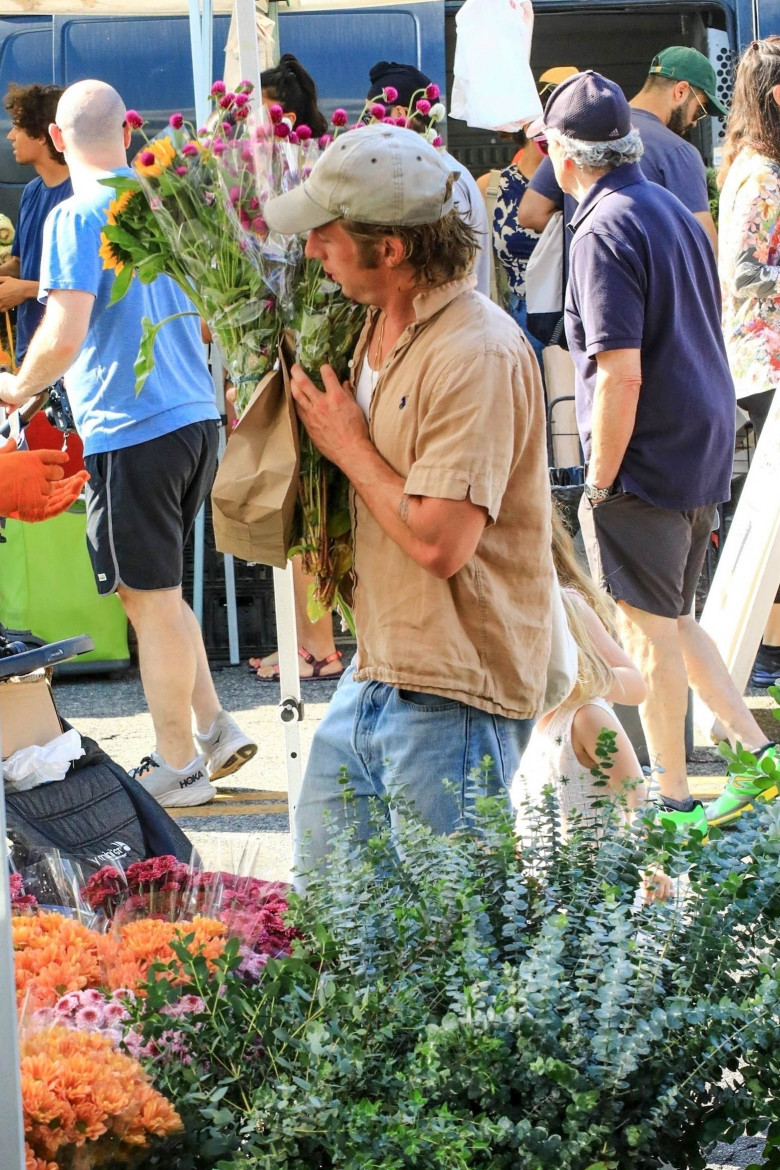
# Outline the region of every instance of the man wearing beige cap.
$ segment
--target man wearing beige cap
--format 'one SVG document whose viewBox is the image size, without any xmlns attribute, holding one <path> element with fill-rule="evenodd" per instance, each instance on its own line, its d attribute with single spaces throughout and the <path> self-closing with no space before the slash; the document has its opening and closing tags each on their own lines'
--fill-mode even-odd
<svg viewBox="0 0 780 1170">
<path fill-rule="evenodd" d="M 327 813 L 335 824 L 354 817 L 364 838 L 369 832 L 369 799 L 404 793 L 435 832 L 450 833 L 469 816 L 473 794 L 472 775 L 487 755 L 492 762 L 484 782 L 490 792 L 506 791 L 543 700 L 549 649 L 553 578 L 542 393 L 538 367 L 513 320 L 475 291 L 470 269 L 477 241 L 452 204 L 453 173 L 434 148 L 403 128 L 379 125 L 350 132 L 330 146 L 302 186 L 265 204 L 270 228 L 287 234 L 308 232 L 306 255 L 319 260 L 348 296 L 370 307 L 367 322 L 355 352 L 350 383 L 342 386 L 329 367 L 322 367 L 323 393 L 299 366 L 293 368 L 292 389 L 301 418 L 320 451 L 352 480 L 355 549 L 357 656 L 343 677 L 313 743 L 295 816 L 295 862 L 299 876 L 328 853 Z M 346 773 L 355 799 L 345 804 L 340 778 Z"/>
</svg>

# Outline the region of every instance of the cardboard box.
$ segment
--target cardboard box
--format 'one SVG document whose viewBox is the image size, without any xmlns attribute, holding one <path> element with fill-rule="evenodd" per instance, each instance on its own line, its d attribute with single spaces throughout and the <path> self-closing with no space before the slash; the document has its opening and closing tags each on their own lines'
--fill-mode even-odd
<svg viewBox="0 0 780 1170">
<path fill-rule="evenodd" d="M 19 749 L 34 745 L 45 745 L 62 733 L 49 682 L 44 671 L 40 670 L 27 675 L 0 681 L 0 743 L 3 759 L 7 759 Z"/>
</svg>

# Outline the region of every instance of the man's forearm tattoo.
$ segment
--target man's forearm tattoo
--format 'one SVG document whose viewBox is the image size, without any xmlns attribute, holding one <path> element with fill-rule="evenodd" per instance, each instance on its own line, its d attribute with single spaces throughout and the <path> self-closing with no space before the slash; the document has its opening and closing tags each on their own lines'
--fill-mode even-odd
<svg viewBox="0 0 780 1170">
<path fill-rule="evenodd" d="M 397 507 L 397 514 L 404 525 L 408 526 L 409 503 L 410 499 L 409 495 L 404 493 L 401 498 Z"/>
</svg>

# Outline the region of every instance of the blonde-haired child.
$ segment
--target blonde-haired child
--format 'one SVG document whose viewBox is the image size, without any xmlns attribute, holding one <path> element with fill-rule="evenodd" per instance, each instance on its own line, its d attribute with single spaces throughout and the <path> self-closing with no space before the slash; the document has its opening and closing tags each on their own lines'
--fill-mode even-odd
<svg viewBox="0 0 780 1170">
<path fill-rule="evenodd" d="M 641 768 L 629 738 L 612 710 L 611 703 L 638 704 L 644 699 L 645 687 L 641 674 L 615 639 L 610 598 L 598 589 L 580 567 L 570 537 L 559 515 L 553 510 L 553 554 L 570 629 L 578 648 L 578 676 L 572 692 L 559 706 L 538 720 L 513 780 L 511 795 L 517 814 L 517 833 L 522 837 L 532 828 L 524 822 L 529 810 L 539 806 L 545 786 L 552 785 L 559 800 L 562 829 L 566 833 L 572 812 L 587 814 L 596 799 L 603 799 L 606 794 L 624 794 L 628 810 L 644 802 L 646 797 Z M 600 733 L 604 730 L 614 733 L 615 750 L 608 769 L 606 787 L 591 772 L 605 763 L 596 755 Z"/>
</svg>

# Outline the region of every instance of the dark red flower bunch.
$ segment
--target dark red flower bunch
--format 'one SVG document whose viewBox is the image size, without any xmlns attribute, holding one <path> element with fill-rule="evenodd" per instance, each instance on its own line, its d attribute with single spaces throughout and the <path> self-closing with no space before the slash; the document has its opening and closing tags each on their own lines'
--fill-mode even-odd
<svg viewBox="0 0 780 1170">
<path fill-rule="evenodd" d="M 24 889 L 23 880 L 20 874 L 16 873 L 10 873 L 10 892 L 11 910 L 12 914 L 32 914 L 38 907 L 38 903 L 36 899 L 33 895 L 25 893 Z"/>
</svg>

